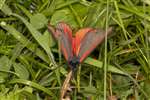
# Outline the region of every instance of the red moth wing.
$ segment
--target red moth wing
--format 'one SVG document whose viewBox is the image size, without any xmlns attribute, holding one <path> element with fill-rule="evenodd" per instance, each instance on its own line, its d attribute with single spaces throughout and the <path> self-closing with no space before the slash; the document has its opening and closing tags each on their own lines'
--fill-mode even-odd
<svg viewBox="0 0 150 100">
<path fill-rule="evenodd" d="M 93 29 L 91 28 L 83 28 L 85 29 L 80 29 L 80 30 L 76 32 L 76 35 L 74 39 L 73 40 L 73 46 L 74 50 L 73 51 L 74 55 L 76 55 L 77 56 L 79 52 L 81 40 L 83 39 L 86 34 L 87 33 Z"/>
<path fill-rule="evenodd" d="M 53 27 L 49 25 L 48 26 L 49 31 L 51 32 L 56 39 L 60 41 L 61 50 L 66 60 L 67 60 L 67 62 L 70 57 L 74 57 L 73 56 L 72 50 L 73 52 L 72 47 L 72 31 L 70 27 L 65 23 L 62 22 L 57 24 L 55 30 Z"/>
<path fill-rule="evenodd" d="M 93 51 L 96 47 L 97 46 L 104 40 L 105 36 L 106 33 L 107 35 L 111 33 L 112 29 L 113 28 L 109 28 L 107 32 L 103 31 L 104 30 L 94 29 L 88 29 L 86 28 L 84 32 L 84 29 L 79 30 L 76 34 L 75 40 L 76 42 L 76 49 L 75 53 L 76 51 L 76 57 L 77 55 L 80 59 L 80 63 L 81 62 Z M 79 33 L 82 32 L 84 33 Z"/>
</svg>

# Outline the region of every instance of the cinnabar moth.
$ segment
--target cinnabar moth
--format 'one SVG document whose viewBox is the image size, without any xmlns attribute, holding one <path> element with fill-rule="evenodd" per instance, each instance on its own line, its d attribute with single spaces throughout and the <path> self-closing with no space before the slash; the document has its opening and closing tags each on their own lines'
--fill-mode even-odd
<svg viewBox="0 0 150 100">
<path fill-rule="evenodd" d="M 96 47 L 97 46 L 104 40 L 105 36 L 111 33 L 112 29 L 112 27 L 110 27 L 107 31 L 107 32 L 103 30 L 99 29 L 89 28 L 85 28 L 81 29 L 76 32 L 75 37 L 72 36 L 72 31 L 70 27 L 70 26 L 63 22 L 61 22 L 57 24 L 55 28 L 49 23 L 48 25 L 48 29 L 57 40 L 59 39 L 60 41 L 61 50 L 65 58 L 68 63 L 69 66 L 74 70 L 77 66 L 79 64 L 93 51 Z"/>
</svg>

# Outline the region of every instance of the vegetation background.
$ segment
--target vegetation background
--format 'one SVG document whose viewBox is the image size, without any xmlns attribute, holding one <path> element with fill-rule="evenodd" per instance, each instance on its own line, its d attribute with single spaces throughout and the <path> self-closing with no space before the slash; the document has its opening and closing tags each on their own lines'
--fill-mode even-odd
<svg viewBox="0 0 150 100">
<path fill-rule="evenodd" d="M 58 22 L 63 21 L 69 24 L 75 33 L 79 28 L 89 27 L 106 29 L 111 26 L 114 28 L 112 35 L 108 37 L 107 41 L 103 42 L 81 65 L 77 71 L 71 83 L 73 88 L 70 95 L 73 100 L 86 100 L 88 97 L 92 100 L 102 100 L 107 98 L 109 100 L 148 100 L 150 97 L 150 51 L 150 34 L 149 36 L 150 28 L 150 0 L 0 0 L 0 100 L 58 100 L 60 89 L 67 73 L 68 72 L 67 65 L 63 57 L 62 57 L 56 41 L 54 41 L 47 29 L 48 20 L 52 25 L 56 25 Z"/>
</svg>

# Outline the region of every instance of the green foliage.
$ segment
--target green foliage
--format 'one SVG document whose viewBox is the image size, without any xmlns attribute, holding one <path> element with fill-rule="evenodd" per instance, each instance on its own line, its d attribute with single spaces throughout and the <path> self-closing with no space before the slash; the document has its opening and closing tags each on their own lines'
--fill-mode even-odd
<svg viewBox="0 0 150 100">
<path fill-rule="evenodd" d="M 112 98 L 124 100 L 130 99 L 141 100 L 149 99 L 150 77 L 150 39 L 149 33 L 150 31 L 150 4 L 148 0 L 143 1 L 137 0 L 66 0 L 0 0 L 0 16 L 1 14 L 0 23 L 1 28 L 0 32 L 0 100 L 25 100 L 23 99 L 32 100 L 58 100 L 59 96 L 59 92 L 68 70 L 67 65 L 63 57 L 61 58 L 58 46 L 56 42 L 48 31 L 47 26 L 49 21 L 53 26 L 62 21 L 68 23 L 73 29 L 74 34 L 78 29 L 86 27 L 103 28 L 104 30 L 110 26 L 114 29 L 112 34 L 107 39 L 107 46 L 106 42 L 101 44 L 81 65 L 81 69 L 75 75 L 77 74 L 77 79 L 72 80 L 73 85 L 78 88 L 73 89 L 71 96 L 74 100 L 79 99 L 85 100 L 90 97 L 93 100 L 103 100 L 105 97 Z M 107 71 L 106 78 L 104 72 Z M 107 84 L 104 84 L 106 80 Z"/>
<path fill-rule="evenodd" d="M 36 14 L 32 16 L 31 15 L 30 22 L 33 26 L 34 27 L 37 29 L 43 28 L 46 24 L 47 26 L 48 21 L 47 23 L 47 20 L 43 14 L 38 13 Z"/>
</svg>

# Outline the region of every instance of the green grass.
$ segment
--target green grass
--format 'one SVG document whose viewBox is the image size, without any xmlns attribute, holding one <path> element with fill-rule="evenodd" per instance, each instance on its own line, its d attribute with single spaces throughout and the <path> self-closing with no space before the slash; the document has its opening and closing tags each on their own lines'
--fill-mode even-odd
<svg viewBox="0 0 150 100">
<path fill-rule="evenodd" d="M 113 32 L 107 39 L 107 40 L 97 47 L 95 51 L 81 64 L 81 68 L 76 72 L 75 79 L 71 82 L 74 89 L 70 95 L 73 100 L 79 99 L 84 100 L 91 97 L 91 100 L 104 100 L 112 98 L 123 100 L 134 98 L 136 100 L 146 100 L 150 99 L 149 92 L 150 94 L 150 34 L 149 36 L 150 28 L 150 2 L 147 0 L 143 1 L 139 0 L 77 0 L 0 0 L 0 27 L 1 25 L 0 34 L 0 100 L 55 100 L 59 100 L 59 93 L 64 80 L 68 72 L 67 64 L 60 52 L 57 42 L 52 37 L 50 33 L 48 32 L 47 27 L 48 22 L 54 25 L 61 21 L 68 23 L 72 28 L 74 33 L 79 29 L 84 27 L 103 28 L 104 30 L 111 26 L 113 27 Z"/>
</svg>

